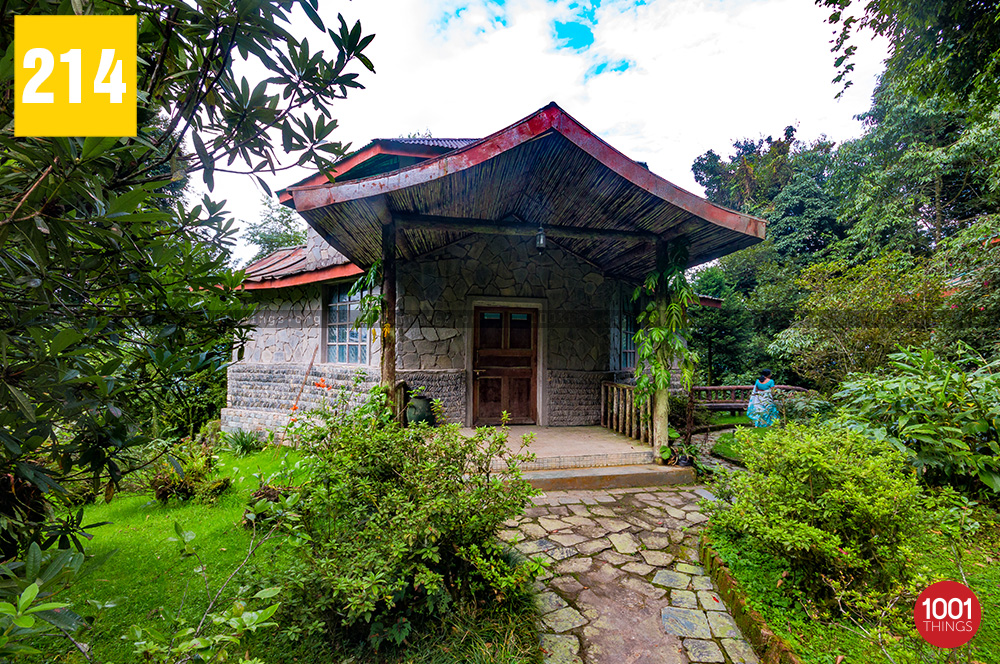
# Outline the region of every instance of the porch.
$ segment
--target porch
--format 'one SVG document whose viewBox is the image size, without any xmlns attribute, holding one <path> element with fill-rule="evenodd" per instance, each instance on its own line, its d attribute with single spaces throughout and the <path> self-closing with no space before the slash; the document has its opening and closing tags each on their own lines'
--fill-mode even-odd
<svg viewBox="0 0 1000 664">
<path fill-rule="evenodd" d="M 533 433 L 534 437 L 527 449 L 536 456 L 535 461 L 522 465 L 523 471 L 553 470 L 575 468 L 592 468 L 616 466 L 635 466 L 653 463 L 653 451 L 651 446 L 600 426 L 588 426 L 548 427 L 532 425 L 511 425 L 507 446 L 510 451 L 518 451 L 525 435 Z M 465 435 L 473 435 L 474 429 L 468 428 L 462 430 Z"/>
</svg>

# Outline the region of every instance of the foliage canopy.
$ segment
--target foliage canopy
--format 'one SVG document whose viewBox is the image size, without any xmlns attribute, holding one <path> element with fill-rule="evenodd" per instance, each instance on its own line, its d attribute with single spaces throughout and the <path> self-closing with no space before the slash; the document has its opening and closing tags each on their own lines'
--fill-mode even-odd
<svg viewBox="0 0 1000 664">
<path fill-rule="evenodd" d="M 159 206 L 160 197 L 172 182 L 199 172 L 211 191 L 216 171 L 251 173 L 266 190 L 260 174 L 282 168 L 279 152 L 291 153 L 294 163 L 327 165 L 344 147 L 328 141 L 336 125 L 330 107 L 359 85 L 353 63 L 373 69 L 364 52 L 374 35 L 363 36 L 360 24 L 327 29 L 317 12 L 318 0 L 267 2 L 225 1 L 193 5 L 182 0 L 79 3 L 41 3 L 12 0 L 0 20 L 0 152 L 4 177 L 0 181 L 0 438 L 3 469 L 47 490 L 58 489 L 57 479 L 84 474 L 95 483 L 107 476 L 106 495 L 109 499 L 127 467 L 126 450 L 143 441 L 132 416 L 139 392 L 184 391 L 187 378 L 205 371 L 221 371 L 230 359 L 233 335 L 242 340 L 251 309 L 237 291 L 242 276 L 227 267 L 227 250 L 235 230 L 221 203 L 206 197 L 198 205 Z M 135 14 L 139 23 L 139 134 L 133 138 L 21 138 L 13 136 L 13 30 L 15 14 L 76 13 Z M 294 8 L 304 11 L 324 43 L 323 49 L 310 45 L 308 31 L 290 28 Z M 255 83 L 240 74 L 242 59 L 263 66 L 269 76 Z"/>
</svg>

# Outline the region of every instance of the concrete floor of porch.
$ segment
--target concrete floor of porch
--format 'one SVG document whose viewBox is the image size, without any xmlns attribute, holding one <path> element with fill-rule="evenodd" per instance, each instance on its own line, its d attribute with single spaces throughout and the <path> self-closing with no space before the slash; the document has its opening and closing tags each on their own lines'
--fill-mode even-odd
<svg viewBox="0 0 1000 664">
<path fill-rule="evenodd" d="M 528 445 L 528 451 L 534 453 L 536 460 L 521 465 L 522 470 L 549 470 L 571 468 L 588 468 L 610 466 L 640 465 L 653 463 L 653 452 L 651 446 L 599 426 L 546 427 L 533 425 L 510 426 L 508 449 L 515 451 L 520 448 L 524 436 L 534 432 L 534 437 Z M 473 429 L 463 429 L 466 435 L 472 435 Z"/>
</svg>

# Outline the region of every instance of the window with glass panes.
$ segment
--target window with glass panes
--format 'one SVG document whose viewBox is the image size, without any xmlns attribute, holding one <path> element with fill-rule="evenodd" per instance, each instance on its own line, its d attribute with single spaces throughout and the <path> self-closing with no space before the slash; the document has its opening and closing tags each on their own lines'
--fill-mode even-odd
<svg viewBox="0 0 1000 664">
<path fill-rule="evenodd" d="M 636 330 L 636 316 L 634 304 L 630 303 L 624 309 L 622 314 L 620 323 L 621 335 L 621 353 L 620 360 L 622 369 L 636 369 L 636 351 L 634 337 Z"/>
<path fill-rule="evenodd" d="M 358 303 L 360 299 L 359 295 L 349 296 L 353 283 L 334 284 L 329 290 L 329 297 L 327 303 L 327 362 L 345 364 L 367 364 L 369 357 L 369 331 L 365 328 L 355 328 L 354 323 L 359 315 Z"/>
</svg>

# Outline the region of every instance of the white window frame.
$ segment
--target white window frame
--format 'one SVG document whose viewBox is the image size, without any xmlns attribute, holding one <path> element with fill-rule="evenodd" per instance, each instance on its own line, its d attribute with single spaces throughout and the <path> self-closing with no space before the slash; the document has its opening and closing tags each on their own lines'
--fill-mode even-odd
<svg viewBox="0 0 1000 664">
<path fill-rule="evenodd" d="M 360 296 L 347 296 L 354 284 L 354 280 L 331 283 L 324 291 L 323 307 L 325 324 L 324 329 L 324 359 L 327 363 L 348 366 L 370 366 L 372 361 L 372 336 L 369 329 L 363 327 L 355 329 L 353 325 L 360 313 L 358 306 Z M 351 349 L 356 349 L 355 361 L 351 361 Z"/>
</svg>

